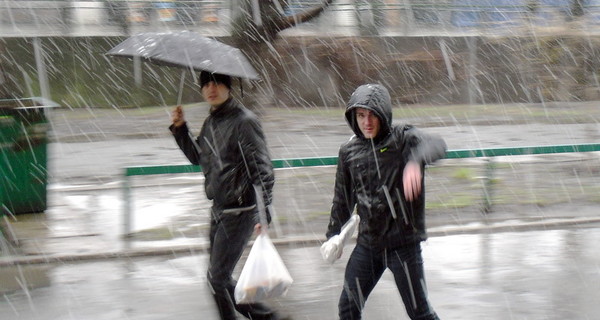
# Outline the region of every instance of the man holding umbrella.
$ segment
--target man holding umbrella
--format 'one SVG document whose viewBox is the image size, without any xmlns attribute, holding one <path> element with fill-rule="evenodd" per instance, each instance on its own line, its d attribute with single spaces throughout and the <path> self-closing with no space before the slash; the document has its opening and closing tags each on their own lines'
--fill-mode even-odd
<svg viewBox="0 0 600 320">
<path fill-rule="evenodd" d="M 236 304 L 234 297 L 235 282 L 231 279 L 234 268 L 241 256 L 255 228 L 258 234 L 262 226 L 271 222 L 268 210 L 263 218 L 266 222 L 259 223 L 258 208 L 263 204 L 268 209 L 271 203 L 274 174 L 264 135 L 257 117 L 231 96 L 232 76 L 257 81 L 259 75 L 240 49 L 190 31 L 173 32 L 147 32 L 131 36 L 106 53 L 110 56 L 139 59 L 153 64 L 183 68 L 177 105 L 181 100 L 185 71 L 190 70 L 201 71 L 199 78 L 202 95 L 210 106 L 210 111 L 197 138 L 191 137 L 182 109 L 179 105 L 172 113 L 172 123 L 170 129 L 177 143 L 191 163 L 202 166 L 205 177 L 205 193 L 212 202 L 210 236 L 210 259 L 208 271 L 208 279 L 221 319 L 236 319 L 236 310 L 249 319 L 281 319 L 275 312 L 260 304 Z M 262 203 L 257 200 L 257 195 L 262 195 Z"/>
<path fill-rule="evenodd" d="M 249 319 L 281 319 L 278 315 L 263 304 L 236 304 L 234 297 L 235 282 L 232 277 L 232 273 L 246 246 L 254 230 L 259 231 L 261 227 L 257 206 L 256 189 L 262 192 L 265 206 L 268 208 L 272 201 L 272 191 L 274 183 L 274 174 L 264 134 L 257 116 L 231 96 L 231 77 L 227 75 L 202 71 L 199 77 L 202 96 L 210 106 L 210 114 L 205 120 L 199 136 L 194 139 L 190 134 L 181 106 L 176 107 L 172 114 L 172 123 L 170 129 L 177 143 L 190 162 L 201 166 L 205 176 L 205 190 L 207 198 L 212 200 L 210 234 L 210 258 L 207 276 L 221 319 L 236 319 L 236 310 Z M 271 220 L 267 209 L 267 222 Z"/>
</svg>

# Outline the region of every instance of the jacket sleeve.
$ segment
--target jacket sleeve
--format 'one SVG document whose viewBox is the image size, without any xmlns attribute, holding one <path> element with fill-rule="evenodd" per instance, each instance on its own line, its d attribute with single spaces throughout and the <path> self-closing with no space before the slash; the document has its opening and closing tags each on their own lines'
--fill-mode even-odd
<svg viewBox="0 0 600 320">
<path fill-rule="evenodd" d="M 248 176 L 251 183 L 262 188 L 263 198 L 265 206 L 271 205 L 273 198 L 273 189 L 275 180 L 273 168 L 264 133 L 258 119 L 254 117 L 247 117 L 242 123 L 240 129 L 238 142 L 244 162 L 245 162 Z M 271 221 L 270 213 L 267 209 L 267 221 Z"/>
<path fill-rule="evenodd" d="M 343 146 L 339 152 L 334 189 L 334 194 L 330 218 L 326 234 L 327 239 L 328 239 L 340 233 L 342 227 L 350 218 L 356 204 L 356 197 L 349 170 L 344 157 Z"/>
<path fill-rule="evenodd" d="M 428 134 L 412 126 L 406 126 L 403 130 L 404 143 L 409 147 L 409 152 L 408 161 L 413 160 L 424 165 L 431 164 L 437 160 L 442 159 L 446 156 L 447 146 L 444 140 L 440 136 Z"/>
<path fill-rule="evenodd" d="M 176 142 L 185 155 L 191 163 L 195 165 L 199 165 L 200 161 L 200 151 L 197 146 L 197 142 L 193 140 L 191 136 L 186 122 L 185 124 L 179 127 L 172 125 L 169 128 L 174 137 Z"/>
</svg>

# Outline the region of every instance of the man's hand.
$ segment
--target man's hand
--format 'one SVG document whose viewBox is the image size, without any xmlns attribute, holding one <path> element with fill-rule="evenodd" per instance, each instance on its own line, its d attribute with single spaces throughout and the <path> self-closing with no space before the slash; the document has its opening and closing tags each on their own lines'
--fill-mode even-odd
<svg viewBox="0 0 600 320">
<path fill-rule="evenodd" d="M 416 161 L 411 161 L 407 163 L 404 169 L 403 176 L 403 183 L 405 199 L 408 201 L 412 201 L 416 199 L 421 192 L 422 186 L 421 187 L 422 176 L 421 167 Z"/>
<path fill-rule="evenodd" d="M 254 228 L 254 232 L 257 236 L 258 235 L 262 232 L 262 225 L 260 223 L 256 223 L 258 224 L 255 224 Z"/>
<path fill-rule="evenodd" d="M 179 127 L 186 123 L 182 107 L 181 106 L 177 106 L 172 112 L 172 120 L 173 124 L 175 127 Z"/>
</svg>

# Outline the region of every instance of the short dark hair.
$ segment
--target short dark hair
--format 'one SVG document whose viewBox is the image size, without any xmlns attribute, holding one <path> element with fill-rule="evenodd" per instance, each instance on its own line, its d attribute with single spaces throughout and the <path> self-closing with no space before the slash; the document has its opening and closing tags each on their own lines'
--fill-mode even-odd
<svg viewBox="0 0 600 320">
<path fill-rule="evenodd" d="M 199 81 L 201 89 L 203 87 L 210 82 L 213 81 L 216 83 L 220 83 L 225 85 L 226 86 L 230 89 L 231 89 L 232 80 L 230 76 L 222 74 L 216 73 L 212 73 L 205 71 L 200 72 Z"/>
</svg>

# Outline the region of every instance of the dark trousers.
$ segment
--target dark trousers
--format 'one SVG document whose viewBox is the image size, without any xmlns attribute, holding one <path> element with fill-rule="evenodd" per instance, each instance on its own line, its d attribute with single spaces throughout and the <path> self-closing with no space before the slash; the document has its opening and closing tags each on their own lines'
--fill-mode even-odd
<svg viewBox="0 0 600 320">
<path fill-rule="evenodd" d="M 427 297 L 420 242 L 410 246 L 392 250 L 381 251 L 374 251 L 363 245 L 357 245 L 353 251 L 346 267 L 344 285 L 339 304 L 339 316 L 341 320 L 354 320 L 361 319 L 361 314 L 366 301 L 386 268 L 390 269 L 394 276 L 396 284 L 401 296 L 410 319 L 429 319 L 434 320 L 439 319 L 429 304 Z"/>
<path fill-rule="evenodd" d="M 266 319 L 276 319 L 276 315 L 267 307 L 261 304 L 236 304 L 234 294 L 235 282 L 232 277 L 233 271 L 243 252 L 253 232 L 255 223 L 254 218 L 254 212 L 250 211 L 230 213 L 223 213 L 213 208 L 212 211 L 210 235 L 210 258 L 207 276 L 221 319 L 226 320 L 236 319 L 236 310 L 247 318 L 259 320 Z"/>
</svg>

